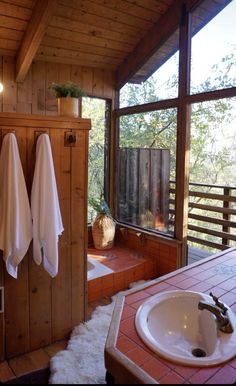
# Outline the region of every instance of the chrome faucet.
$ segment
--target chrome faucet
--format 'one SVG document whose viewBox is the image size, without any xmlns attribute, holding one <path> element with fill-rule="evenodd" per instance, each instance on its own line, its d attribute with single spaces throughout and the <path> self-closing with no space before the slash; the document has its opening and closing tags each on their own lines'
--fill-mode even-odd
<svg viewBox="0 0 236 386">
<path fill-rule="evenodd" d="M 231 333 L 233 332 L 233 328 L 228 315 L 228 309 L 223 303 L 219 301 L 219 299 L 210 292 L 210 296 L 214 299 L 215 304 L 205 301 L 199 301 L 198 305 L 198 309 L 200 310 L 204 310 L 205 309 L 209 311 L 215 315 L 217 324 L 219 330 L 225 333 Z"/>
</svg>

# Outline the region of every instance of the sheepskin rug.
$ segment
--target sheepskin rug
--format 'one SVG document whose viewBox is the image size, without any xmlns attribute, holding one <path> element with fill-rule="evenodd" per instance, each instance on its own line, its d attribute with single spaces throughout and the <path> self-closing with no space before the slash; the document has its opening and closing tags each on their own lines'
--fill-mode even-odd
<svg viewBox="0 0 236 386">
<path fill-rule="evenodd" d="M 75 327 L 72 333 L 66 350 L 63 350 L 57 353 L 50 361 L 50 367 L 51 375 L 49 381 L 50 384 L 105 384 L 105 376 L 106 372 L 104 364 L 104 349 L 114 307 L 116 295 L 112 299 L 112 303 L 106 306 L 98 306 L 93 313 L 90 320 Z M 139 281 L 130 285 L 130 288 L 143 283 L 145 281 Z"/>
</svg>

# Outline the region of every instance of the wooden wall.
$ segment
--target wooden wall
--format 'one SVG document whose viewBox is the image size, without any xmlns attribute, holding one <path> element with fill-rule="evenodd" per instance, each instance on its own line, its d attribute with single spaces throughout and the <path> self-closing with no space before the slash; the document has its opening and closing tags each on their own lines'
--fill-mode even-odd
<svg viewBox="0 0 236 386">
<path fill-rule="evenodd" d="M 18 278 L 14 279 L 8 274 L 1 257 L 0 262 L 0 285 L 4 286 L 5 313 L 0 315 L 0 359 L 4 360 L 26 352 L 32 351 L 61 339 L 68 338 L 71 331 L 80 321 L 85 320 L 87 271 L 86 259 L 87 253 L 87 168 L 88 130 L 90 126 L 90 120 L 78 119 L 71 120 L 59 117 L 44 117 L 31 115 L 0 113 L 0 140 L 7 131 L 14 131 L 16 135 L 22 164 L 28 189 L 30 195 L 35 159 L 36 132 L 40 130 L 46 131 L 50 136 L 51 143 L 64 231 L 59 241 L 59 273 L 53 280 L 42 266 L 37 266 L 32 257 L 32 246 L 19 266 Z M 64 135 L 69 129 L 76 133 L 76 145 L 72 147 L 64 147 Z"/>
<path fill-rule="evenodd" d="M 0 96 L 0 111 L 5 112 L 14 112 L 30 114 L 57 115 L 57 105 L 55 97 L 51 93 L 48 88 L 52 82 L 65 82 L 70 80 L 80 85 L 89 96 L 114 99 L 114 74 L 110 71 L 99 69 L 66 64 L 52 63 L 38 61 L 33 63 L 24 82 L 20 83 L 15 83 L 15 59 L 11 57 L 0 56 L 0 80 L 4 85 L 4 91 Z"/>
</svg>

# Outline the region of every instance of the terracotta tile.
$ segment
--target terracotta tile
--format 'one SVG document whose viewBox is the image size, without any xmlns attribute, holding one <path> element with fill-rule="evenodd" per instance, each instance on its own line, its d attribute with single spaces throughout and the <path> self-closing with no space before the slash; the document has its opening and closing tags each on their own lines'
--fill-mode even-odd
<svg viewBox="0 0 236 386">
<path fill-rule="evenodd" d="M 97 291 L 101 289 L 102 282 L 102 278 L 99 278 L 95 279 L 88 281 L 88 291 Z"/>
<path fill-rule="evenodd" d="M 135 281 L 141 280 L 145 279 L 145 263 L 141 263 L 140 265 L 134 268 L 134 277 Z"/>
<path fill-rule="evenodd" d="M 136 293 L 126 296 L 125 301 L 125 303 L 131 305 L 131 304 L 143 299 L 145 299 L 151 296 L 150 295 L 150 294 L 146 292 L 144 291 L 146 290 L 141 290 L 143 291 L 134 292 Z"/>
<path fill-rule="evenodd" d="M 194 276 L 200 273 L 204 270 L 202 266 L 199 266 L 192 268 L 185 271 L 184 274 L 187 276 L 189 276 L 196 277 Z"/>
<path fill-rule="evenodd" d="M 210 287 L 212 288 L 208 291 L 206 292 L 212 292 L 215 296 L 220 297 L 226 293 L 227 291 L 217 286 L 213 286 L 215 287 Z"/>
<path fill-rule="evenodd" d="M 213 276 L 215 276 L 215 274 L 216 273 L 212 272 L 212 270 L 207 270 L 200 272 L 201 273 L 195 275 L 194 278 L 199 280 L 202 281 L 203 281 Z"/>
<path fill-rule="evenodd" d="M 183 274 L 178 274 L 166 280 L 166 282 L 173 285 L 173 284 L 175 285 L 180 282 L 188 278 L 185 274 L 181 273 Z"/>
<path fill-rule="evenodd" d="M 130 268 L 124 272 L 125 281 L 125 285 L 128 287 L 129 284 L 135 281 L 134 274 L 134 269 L 132 268 Z"/>
<path fill-rule="evenodd" d="M 221 296 L 220 300 L 221 300 L 227 304 L 229 306 L 234 305 L 232 304 L 236 303 L 236 294 L 231 292 L 227 292 L 227 293 Z"/>
<path fill-rule="evenodd" d="M 115 294 L 114 286 L 110 287 L 102 288 L 101 293 L 102 291 L 102 297 L 111 296 Z"/>
<path fill-rule="evenodd" d="M 116 348 L 122 352 L 122 353 L 126 353 L 131 350 L 137 348 L 137 347 L 136 343 L 135 343 L 127 337 L 125 336 L 121 336 L 123 337 L 118 338 L 116 346 Z"/>
<path fill-rule="evenodd" d="M 174 371 L 184 378 L 184 379 L 189 380 L 189 378 L 199 370 L 200 369 L 196 367 L 192 367 L 179 365 L 174 367 Z"/>
<path fill-rule="evenodd" d="M 184 378 L 183 378 L 177 374 L 173 371 L 169 371 L 171 372 L 169 373 L 162 378 L 160 379 L 159 383 L 162 384 L 183 384 L 185 382 Z"/>
<path fill-rule="evenodd" d="M 236 289 L 236 283 L 235 278 L 233 279 L 229 279 L 219 284 L 219 287 L 226 290 L 230 291 L 234 289 Z"/>
<path fill-rule="evenodd" d="M 207 282 L 213 285 L 218 285 L 226 280 L 226 277 L 223 275 L 218 274 L 216 275 L 215 275 L 211 277 L 206 279 L 206 283 Z"/>
<path fill-rule="evenodd" d="M 167 283 L 165 282 L 161 282 L 145 289 L 145 291 L 152 295 L 156 294 L 162 291 L 169 290 L 167 289 L 171 286 Z"/>
<path fill-rule="evenodd" d="M 121 321 L 120 326 L 120 331 L 125 334 L 135 329 L 134 318 L 135 317 L 131 317 L 127 319 L 126 319 L 123 321 Z"/>
<path fill-rule="evenodd" d="M 198 280 L 194 278 L 190 277 L 190 278 L 184 280 L 177 284 L 177 286 L 181 289 L 187 289 L 199 283 L 199 280 Z"/>
<path fill-rule="evenodd" d="M 124 320 L 130 317 L 135 315 L 136 313 L 136 309 L 133 308 L 128 305 L 125 305 L 123 309 L 121 320 Z"/>
<path fill-rule="evenodd" d="M 208 384 L 235 384 L 236 378 L 236 369 L 235 369 L 228 365 L 227 365 L 222 368 L 205 383 Z"/>
<path fill-rule="evenodd" d="M 102 291 L 101 289 L 97 291 L 89 291 L 88 294 L 88 300 L 89 302 L 93 302 L 94 301 L 102 298 Z"/>
<path fill-rule="evenodd" d="M 226 260 L 225 262 L 224 260 L 224 264 L 230 266 L 236 266 L 236 255 L 234 258 Z"/>
<path fill-rule="evenodd" d="M 189 378 L 189 381 L 194 384 L 202 384 L 204 383 L 218 371 L 218 370 L 222 367 L 219 366 L 215 367 L 203 368 L 196 372 L 193 376 Z"/>
<path fill-rule="evenodd" d="M 138 335 L 136 331 L 137 330 L 132 330 L 134 331 L 130 331 L 128 334 L 128 337 L 137 344 L 141 347 L 146 348 L 146 346 Z"/>
<path fill-rule="evenodd" d="M 158 381 L 163 377 L 168 374 L 168 372 L 171 370 L 157 359 L 153 359 L 149 361 L 142 366 L 141 366 L 144 371 L 145 371 L 152 377 Z"/>
<path fill-rule="evenodd" d="M 114 285 L 115 289 L 120 290 L 120 289 L 124 289 L 125 287 L 125 281 L 124 272 L 116 272 L 114 275 Z"/>
<path fill-rule="evenodd" d="M 211 284 L 204 282 L 199 282 L 199 283 L 191 287 L 192 292 L 193 291 L 202 292 L 208 291 L 212 286 Z"/>
<path fill-rule="evenodd" d="M 143 349 L 140 347 L 138 347 L 132 350 L 127 352 L 126 355 L 130 360 L 139 366 L 141 366 L 145 363 L 151 360 L 152 360 L 152 356 Z"/>
<path fill-rule="evenodd" d="M 147 280 L 150 279 L 155 278 L 157 276 L 157 272 L 156 265 L 154 262 L 155 261 L 150 260 L 145 263 L 145 277 Z"/>
<path fill-rule="evenodd" d="M 114 283 L 114 274 L 108 274 L 110 275 L 106 275 L 101 278 L 101 288 L 113 287 Z"/>
</svg>

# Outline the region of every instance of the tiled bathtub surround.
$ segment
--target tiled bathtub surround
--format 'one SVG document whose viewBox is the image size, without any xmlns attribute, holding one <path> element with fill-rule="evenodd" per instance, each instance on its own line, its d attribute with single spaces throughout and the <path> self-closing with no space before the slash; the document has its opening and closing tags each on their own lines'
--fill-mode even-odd
<svg viewBox="0 0 236 386">
<path fill-rule="evenodd" d="M 110 273 L 106 272 L 102 275 L 95 277 L 88 273 L 88 297 L 88 301 L 91 302 L 98 300 L 105 296 L 110 296 L 122 290 L 127 289 L 130 283 L 140 280 L 146 280 L 158 277 L 157 270 L 157 263 L 155 259 L 137 252 L 127 247 L 115 247 L 110 250 L 99 251 L 94 248 L 89 248 L 88 251 L 90 263 L 102 265 L 106 269 L 111 269 Z"/>
<path fill-rule="evenodd" d="M 119 373 L 121 373 L 122 361 L 124 366 L 126 376 L 130 376 L 132 382 L 132 373 L 135 374 L 133 381 L 137 382 L 137 374 L 144 377 L 145 381 L 152 383 L 169 384 L 183 383 L 198 384 L 206 383 L 213 384 L 232 384 L 236 382 L 236 358 L 218 366 L 201 368 L 180 365 L 166 360 L 149 350 L 140 339 L 135 328 L 135 317 L 136 311 L 141 304 L 151 296 L 163 291 L 176 290 L 189 290 L 208 293 L 211 291 L 236 312 L 236 248 L 232 248 L 226 251 L 209 258 L 202 262 L 194 264 L 190 267 L 184 268 L 154 281 L 148 286 L 138 291 L 134 290 L 124 298 L 120 300 L 116 307 L 117 338 L 112 342 L 112 336 L 108 337 L 106 352 L 106 358 L 107 368 L 116 379 L 116 368 L 119 368 Z M 116 359 L 121 357 L 121 361 L 117 366 Z M 121 313 L 117 312 L 118 308 L 121 309 Z M 113 325 L 111 330 L 114 331 L 115 325 Z M 122 301 L 124 304 L 122 308 Z"/>
</svg>

